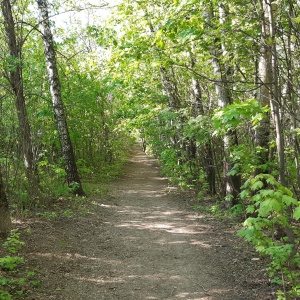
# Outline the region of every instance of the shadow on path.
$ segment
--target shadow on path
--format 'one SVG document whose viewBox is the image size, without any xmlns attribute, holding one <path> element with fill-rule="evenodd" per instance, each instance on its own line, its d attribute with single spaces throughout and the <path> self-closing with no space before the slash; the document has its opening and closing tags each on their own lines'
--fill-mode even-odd
<svg viewBox="0 0 300 300">
<path fill-rule="evenodd" d="M 249 271 L 249 267 L 243 270 L 243 266 L 251 262 L 251 252 L 247 252 L 246 256 L 241 255 L 241 245 L 234 245 L 234 231 L 224 226 L 216 226 L 215 221 L 203 218 L 195 213 L 184 208 L 184 193 L 178 193 L 168 186 L 168 180 L 161 177 L 155 160 L 147 157 L 136 148 L 126 168 L 126 172 L 122 178 L 110 184 L 112 194 L 109 201 L 96 201 L 93 214 L 55 225 L 61 227 L 61 235 L 53 237 L 53 244 L 61 244 L 54 252 L 39 246 L 32 255 L 33 260 L 45 259 L 53 273 L 45 273 L 54 284 L 52 294 L 46 298 L 42 295 L 33 299 L 95 300 L 102 299 L 108 300 L 119 299 L 125 300 L 146 299 L 235 300 L 268 299 L 265 285 L 250 284 L 248 278 L 254 275 L 244 273 Z M 47 236 L 47 225 L 43 233 Z M 56 276 L 56 281 L 50 276 Z"/>
</svg>

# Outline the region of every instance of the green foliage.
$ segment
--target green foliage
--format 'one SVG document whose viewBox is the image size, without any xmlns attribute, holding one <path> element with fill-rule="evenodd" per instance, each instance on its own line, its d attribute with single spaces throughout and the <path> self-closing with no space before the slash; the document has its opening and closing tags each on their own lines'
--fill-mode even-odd
<svg viewBox="0 0 300 300">
<path fill-rule="evenodd" d="M 200 115 L 196 117 L 189 117 L 188 121 L 184 126 L 184 130 L 183 135 L 184 133 L 186 137 L 190 139 L 196 139 L 199 144 L 203 145 L 208 142 L 211 138 L 211 137 L 213 130 L 213 123 L 212 125 L 211 119 L 209 115 Z"/>
<path fill-rule="evenodd" d="M 20 240 L 20 233 L 15 230 L 12 230 L 10 235 L 2 245 L 5 248 L 12 254 L 15 256 L 7 255 L 0 258 L 0 299 L 3 300 L 14 299 L 18 299 L 23 296 L 25 290 L 28 285 L 35 286 L 35 287 L 39 286 L 39 281 L 33 280 L 35 276 L 35 272 L 28 272 L 24 274 L 21 271 L 22 266 L 24 266 L 25 262 L 24 258 L 18 254 L 21 249 L 25 243 Z"/>
<path fill-rule="evenodd" d="M 71 219 L 79 215 L 85 215 L 93 210 L 93 204 L 94 206 L 93 198 L 107 198 L 108 189 L 105 183 L 95 183 L 89 182 L 87 183 L 83 183 L 84 189 L 89 196 L 90 197 L 81 197 L 72 195 L 62 196 L 57 199 L 53 201 L 52 205 L 47 207 L 41 206 L 36 214 L 38 216 L 45 219 L 50 221 L 67 218 Z"/>
<path fill-rule="evenodd" d="M 245 213 L 243 204 L 237 204 L 235 205 L 228 210 L 227 213 L 228 215 L 235 218 L 238 217 L 244 216 Z"/>
<path fill-rule="evenodd" d="M 10 253 L 15 254 L 19 252 L 25 244 L 24 242 L 20 240 L 20 233 L 16 230 L 12 230 L 10 235 L 3 244 L 4 247 L 8 249 Z"/>
<path fill-rule="evenodd" d="M 228 214 L 235 216 L 246 214 L 252 215 L 245 223 L 244 236 L 256 245 L 260 252 L 271 257 L 274 264 L 270 268 L 274 281 L 281 282 L 276 274 L 282 272 L 289 283 L 289 293 L 299 293 L 295 278 L 288 278 L 286 265 L 292 259 L 284 255 L 293 252 L 285 236 L 278 241 L 274 237 L 279 229 L 289 228 L 296 235 L 295 246 L 298 241 L 298 233 L 296 225 L 300 218 L 300 209 L 296 196 L 290 190 L 299 190 L 299 171 L 296 162 L 299 157 L 299 123 L 293 112 L 299 111 L 297 94 L 299 78 L 298 70 L 299 52 L 298 18 L 299 6 L 290 7 L 280 0 L 280 13 L 275 18 L 279 71 L 278 90 L 283 129 L 282 133 L 285 140 L 286 173 L 289 190 L 282 186 L 275 179 L 278 175 L 277 156 L 274 129 L 270 128 L 269 148 L 255 145 L 255 131 L 267 118 L 270 109 L 261 105 L 258 100 L 261 86 L 258 80 L 257 62 L 261 59 L 263 43 L 269 44 L 270 40 L 261 41 L 261 14 L 257 15 L 258 7 L 254 1 L 246 5 L 240 1 L 223 1 L 222 6 L 216 1 L 177 0 L 165 1 L 122 1 L 108 24 L 93 24 L 63 28 L 52 27 L 54 31 L 62 93 L 68 119 L 70 134 L 79 170 L 88 194 L 95 196 L 103 192 L 103 187 L 94 183 L 110 181 L 121 173 L 133 140 L 132 136 L 138 136 L 142 131 L 147 143 L 147 151 L 159 159 L 164 173 L 173 182 L 184 188 L 195 188 L 203 197 L 209 189 L 209 183 L 215 183 L 215 193 L 223 196 L 225 176 L 239 175 L 246 181 L 241 194 L 242 203 L 231 208 Z M 13 212 L 24 217 L 34 209 L 56 205 L 57 211 L 40 212 L 40 216 L 50 219 L 73 216 L 78 209 L 86 214 L 88 200 L 70 196 L 77 184 L 67 187 L 57 130 L 54 122 L 40 34 L 29 25 L 38 23 L 28 5 L 29 1 L 14 6 L 14 16 L 22 57 L 12 59 L 4 45 L 1 53 L 0 66 L 3 74 L 15 69 L 16 65 L 21 62 L 27 111 L 32 131 L 32 138 L 37 169 L 44 195 L 42 199 L 31 199 L 28 190 L 30 186 L 22 158 L 16 110 L 8 82 L 3 75 L 0 79 L 1 109 L 0 132 L 0 161 L 3 166 L 5 183 Z M 229 105 L 219 109 L 217 89 L 227 87 Z M 224 137 L 233 131 L 237 132 L 237 142 L 226 150 Z M 170 88 L 179 101 L 177 109 L 170 107 Z M 9 241 L 11 250 L 19 252 L 18 235 Z M 220 82 L 212 63 L 216 58 L 224 80 Z M 169 92 L 165 86 L 161 74 L 162 66 L 168 75 Z M 227 174 L 223 173 L 223 162 L 225 158 L 233 165 Z M 199 87 L 197 100 L 192 94 L 196 81 Z M 252 178 L 258 169 L 272 175 L 262 175 Z M 269 162 L 259 162 L 259 156 L 268 156 Z M 222 17 L 220 8 L 228 10 Z M 194 108 L 201 104 L 203 112 Z M 297 265 L 297 254 L 292 260 Z M 219 213 L 216 205 L 214 212 Z M 66 4 L 57 2 L 57 6 Z"/>
<path fill-rule="evenodd" d="M 55 211 L 50 211 L 52 212 L 45 211 L 47 212 L 41 212 L 37 213 L 37 215 L 42 217 L 48 220 L 54 220 L 58 218 L 58 213 Z"/>
<path fill-rule="evenodd" d="M 299 296 L 299 286 L 298 282 L 300 278 L 300 257 L 297 249 L 300 242 L 300 232 L 298 227 L 294 225 L 299 211 L 300 204 L 293 196 L 292 191 L 278 183 L 274 177 L 268 174 L 260 174 L 254 178 L 246 181 L 243 187 L 244 188 L 241 194 L 241 198 L 248 203 L 246 212 L 254 216 L 247 219 L 244 223 L 244 228 L 239 231 L 239 235 L 255 245 L 257 251 L 261 254 L 270 257 L 271 262 L 268 269 L 273 281 L 282 285 L 285 292 L 285 297 L 294 296 Z M 290 237 L 292 232 L 293 238 Z"/>
<path fill-rule="evenodd" d="M 223 133 L 229 130 L 235 129 L 241 126 L 245 126 L 245 121 L 250 121 L 253 127 L 254 126 L 258 125 L 260 121 L 264 118 L 264 114 L 270 111 L 268 107 L 263 108 L 258 100 L 249 100 L 241 102 L 238 101 L 223 108 L 217 110 L 213 118 L 214 122 L 214 126 L 217 132 Z"/>
<path fill-rule="evenodd" d="M 295 220 L 299 220 L 300 218 L 300 207 L 297 207 L 294 211 L 293 216 Z"/>
<path fill-rule="evenodd" d="M 199 211 L 203 213 L 208 215 L 212 215 L 218 217 L 224 216 L 223 215 L 223 213 L 218 204 L 214 204 L 214 205 L 205 206 L 201 205 L 196 205 L 194 206 L 194 210 Z"/>
<path fill-rule="evenodd" d="M 78 162 L 80 174 L 84 179 L 96 180 L 99 175 L 103 176 L 107 173 L 110 179 L 120 171 L 125 155 L 131 144 L 131 138 L 124 128 L 120 129 L 123 120 L 119 116 L 119 112 L 124 111 L 119 105 L 118 95 L 122 81 L 113 79 L 107 69 L 99 73 L 99 68 L 103 69 L 102 60 L 98 59 L 93 51 L 86 51 L 84 43 L 78 41 L 78 35 L 82 34 L 82 38 L 89 40 L 88 44 L 98 45 L 110 47 L 111 41 L 116 47 L 115 31 L 95 25 L 91 25 L 86 28 L 78 28 L 70 30 L 59 29 L 60 38 L 56 44 L 59 73 L 61 80 L 61 88 L 67 115 L 70 134 Z M 26 25 L 19 34 L 23 34 L 27 37 L 23 40 L 23 36 L 18 37 L 22 46 L 22 71 L 27 110 L 32 132 L 32 137 L 41 187 L 44 194 L 42 199 L 30 199 L 30 194 L 26 191 L 31 185 L 28 181 L 20 152 L 21 142 L 18 135 L 17 113 L 14 107 L 14 99 L 9 92 L 8 84 L 2 77 L 1 81 L 1 103 L 3 110 L 0 125 L 1 132 L 0 153 L 0 159 L 6 162 L 4 174 L 5 183 L 14 213 L 21 214 L 38 206 L 52 204 L 53 198 L 69 195 L 75 187 L 69 189 L 65 183 L 65 172 L 60 149 L 57 130 L 53 121 L 53 115 L 45 66 L 42 40 L 39 33 Z M 36 24 L 34 18 L 29 9 L 25 15 L 15 14 L 15 18 L 22 18 L 26 24 Z M 2 69 L 12 67 L 17 64 L 8 57 L 3 57 Z M 106 172 L 110 167 L 114 171 Z M 15 25 L 21 23 L 16 19 Z"/>
<path fill-rule="evenodd" d="M 0 299 L 3 300 L 11 300 L 12 298 L 12 297 L 8 292 L 1 290 L 0 291 Z M 1 282 L 0 285 L 2 284 Z"/>
<path fill-rule="evenodd" d="M 21 257 L 15 256 L 17 257 L 8 256 L 4 256 L 6 257 L 0 258 L 0 266 L 2 270 L 12 270 L 16 268 L 19 265 L 24 263 L 24 259 Z"/>
</svg>

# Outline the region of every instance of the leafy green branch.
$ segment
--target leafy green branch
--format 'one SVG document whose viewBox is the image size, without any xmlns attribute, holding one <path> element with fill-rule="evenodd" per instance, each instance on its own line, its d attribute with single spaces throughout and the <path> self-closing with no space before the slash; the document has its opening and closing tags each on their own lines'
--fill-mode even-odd
<svg viewBox="0 0 300 300">
<path fill-rule="evenodd" d="M 273 282 L 281 285 L 283 289 L 278 291 L 279 299 L 293 299 L 292 296 L 299 295 L 300 287 L 299 281 L 300 277 L 300 256 L 298 251 L 300 244 L 300 232 L 297 222 L 300 218 L 300 203 L 295 199 L 291 190 L 281 185 L 272 175 L 266 174 L 260 174 L 255 177 L 247 180 L 243 186 L 243 190 L 240 195 L 247 205 L 246 212 L 249 216 L 244 223 L 244 227 L 237 233 L 253 244 L 259 253 L 270 258 L 270 264 L 268 270 Z M 291 231 L 293 235 L 293 240 L 288 236 Z"/>
</svg>

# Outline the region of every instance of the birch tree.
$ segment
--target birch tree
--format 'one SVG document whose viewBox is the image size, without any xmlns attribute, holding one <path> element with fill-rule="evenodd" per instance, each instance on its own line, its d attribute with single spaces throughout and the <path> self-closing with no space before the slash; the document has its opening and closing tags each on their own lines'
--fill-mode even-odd
<svg viewBox="0 0 300 300">
<path fill-rule="evenodd" d="M 271 39 L 270 34 L 270 23 L 269 19 L 267 15 L 267 5 L 265 1 L 259 1 L 259 10 L 261 18 L 261 31 L 260 50 L 258 62 L 258 73 L 257 77 L 258 91 L 258 99 L 263 107 L 269 107 L 272 96 L 271 90 L 272 80 L 272 50 L 269 44 Z M 265 118 L 261 120 L 259 126 L 257 126 L 255 134 L 255 142 L 257 149 L 258 166 L 256 172 L 258 174 L 267 172 L 266 165 L 268 161 L 269 151 L 270 129 L 270 115 L 266 114 Z"/>
<path fill-rule="evenodd" d="M 276 38 L 275 16 L 277 7 L 273 0 L 267 1 L 259 1 L 259 5 L 261 18 L 261 54 L 259 64 L 259 73 L 258 77 L 259 81 L 259 100 L 263 106 L 267 106 L 271 108 L 271 114 L 275 129 L 276 145 L 278 158 L 279 176 L 280 183 L 285 186 L 286 185 L 285 172 L 284 141 L 281 121 L 279 108 L 280 104 L 280 95 L 278 79 L 278 64 Z M 258 153 L 258 156 L 261 164 L 265 164 L 268 160 L 268 148 L 270 129 L 270 118 L 268 115 L 261 123 L 256 132 L 256 145 L 262 148 L 262 152 Z M 268 170 L 263 170 L 260 164 L 257 171 L 265 172 Z"/>
<path fill-rule="evenodd" d="M 53 111 L 58 131 L 62 154 L 64 160 L 67 182 L 68 185 L 74 193 L 81 196 L 85 196 L 81 183 L 77 167 L 73 148 L 70 137 L 62 98 L 60 81 L 57 67 L 56 54 L 54 47 L 53 37 L 49 20 L 47 0 L 37 0 L 40 16 L 40 23 L 42 28 L 44 47 L 44 52 L 46 61 L 46 65 L 52 101 Z"/>
<path fill-rule="evenodd" d="M 196 152 L 202 152 L 201 149 L 197 149 L 197 145 L 196 145 L 195 141 L 191 141 L 191 148 L 196 150 L 190 152 L 194 153 L 194 156 L 198 155 L 201 159 L 202 165 L 206 175 L 209 186 L 209 190 L 212 195 L 216 194 L 216 176 L 214 166 L 213 150 L 211 144 L 210 140 L 204 144 L 204 156 Z M 192 73 L 190 99 L 191 103 L 191 116 L 196 118 L 196 117 L 205 115 L 204 107 L 203 102 L 200 82 L 198 78 Z M 193 52 L 194 50 L 194 46 L 192 42 L 192 46 L 189 54 L 191 62 L 190 68 L 193 70 L 196 64 L 196 58 Z"/>
<path fill-rule="evenodd" d="M 231 66 L 225 64 L 222 59 L 226 50 L 222 40 L 215 35 L 213 45 L 212 43 L 210 51 L 211 57 L 211 62 L 216 80 L 214 82 L 218 105 L 218 107 L 223 108 L 232 103 L 232 100 L 229 79 L 232 72 Z M 225 196 L 229 199 L 231 199 L 231 205 L 234 205 L 238 203 L 237 197 L 240 192 L 241 184 L 241 176 L 237 174 L 231 175 L 228 172 L 232 169 L 232 165 L 230 161 L 230 147 L 238 145 L 237 133 L 235 129 L 230 129 L 225 135 L 223 141 L 224 152 L 223 165 Z M 218 7 L 219 24 L 217 26 L 221 25 L 225 22 L 227 22 L 227 14 L 226 9 L 221 3 Z M 212 6 L 204 12 L 204 15 L 208 25 L 212 28 L 214 27 L 212 20 L 214 19 L 214 12 Z"/>
</svg>

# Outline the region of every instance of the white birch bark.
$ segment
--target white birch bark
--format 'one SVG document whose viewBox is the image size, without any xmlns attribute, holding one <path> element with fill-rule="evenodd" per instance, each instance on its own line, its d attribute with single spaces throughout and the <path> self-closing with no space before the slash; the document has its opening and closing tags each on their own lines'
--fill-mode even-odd
<svg viewBox="0 0 300 300">
<path fill-rule="evenodd" d="M 44 50 L 49 83 L 53 109 L 54 114 L 59 136 L 62 154 L 64 160 L 68 186 L 72 189 L 74 193 L 82 196 L 86 196 L 82 188 L 80 179 L 77 168 L 73 149 L 70 137 L 62 99 L 60 82 L 59 77 L 56 60 L 56 53 L 55 53 L 53 37 L 49 20 L 47 0 L 37 0 L 37 2 L 40 14 L 40 23 L 42 27 L 44 46 Z"/>
<path fill-rule="evenodd" d="M 258 65 L 258 73 L 257 77 L 258 91 L 258 100 L 263 107 L 269 107 L 272 97 L 272 50 L 269 44 L 270 42 L 270 23 L 269 19 L 267 15 L 267 3 L 263 0 L 259 0 L 260 11 L 261 19 L 261 30 L 260 55 Z M 257 127 L 255 133 L 255 145 L 260 148 L 257 154 L 258 160 L 259 165 L 256 171 L 257 174 L 267 172 L 266 168 L 262 166 L 265 166 L 269 159 L 269 150 L 270 128 L 270 115 L 266 114 L 265 118 L 261 120 L 260 124 Z"/>
<path fill-rule="evenodd" d="M 213 153 L 212 147 L 210 141 L 206 142 L 202 149 L 197 149 L 197 143 L 192 140 L 191 143 L 191 147 L 194 151 L 189 151 L 193 154 L 192 157 L 194 158 L 199 157 L 202 163 L 202 166 L 206 176 L 209 186 L 209 190 L 212 195 L 216 195 L 215 169 Z M 191 85 L 190 101 L 191 101 L 192 116 L 196 117 L 200 115 L 205 115 L 204 106 L 202 96 L 201 88 L 199 80 L 194 76 L 192 76 Z M 189 55 L 191 62 L 190 66 L 192 71 L 196 64 L 196 59 L 193 53 L 193 47 L 189 53 Z M 204 150 L 204 155 L 202 154 Z"/>
<path fill-rule="evenodd" d="M 284 143 L 284 139 L 281 121 L 279 104 L 280 102 L 279 90 L 278 77 L 278 64 L 277 51 L 275 26 L 275 22 L 274 17 L 276 13 L 276 7 L 275 3 L 271 0 L 268 3 L 268 8 L 267 12 L 268 14 L 268 18 L 270 21 L 270 36 L 272 43 L 272 66 L 271 70 L 272 74 L 273 90 L 270 104 L 271 108 L 272 116 L 274 122 L 276 135 L 276 142 L 278 158 L 279 174 L 279 180 L 282 185 L 286 187 L 285 168 L 285 158 Z"/>
<path fill-rule="evenodd" d="M 228 81 L 228 77 L 231 73 L 231 68 L 225 64 L 222 60 L 223 56 L 226 51 L 225 45 L 215 38 L 214 44 L 212 46 L 210 50 L 211 56 L 211 61 L 215 77 L 214 82 L 218 105 L 221 109 L 232 103 L 230 87 Z M 238 196 L 240 192 L 241 184 L 241 179 L 240 175 L 229 175 L 228 172 L 232 169 L 232 165 L 230 161 L 230 147 L 234 146 L 238 144 L 236 132 L 235 130 L 229 130 L 225 135 L 223 139 L 224 154 L 223 163 L 223 167 L 225 191 L 225 196 L 231 200 L 231 205 L 234 205 L 238 203 Z M 226 16 L 224 9 L 221 3 L 218 8 L 219 10 L 219 24 L 222 25 L 225 20 Z M 204 12 L 204 16 L 210 28 L 213 28 L 212 21 L 212 11 L 208 10 Z M 214 34 L 213 30 L 211 34 Z"/>
</svg>

